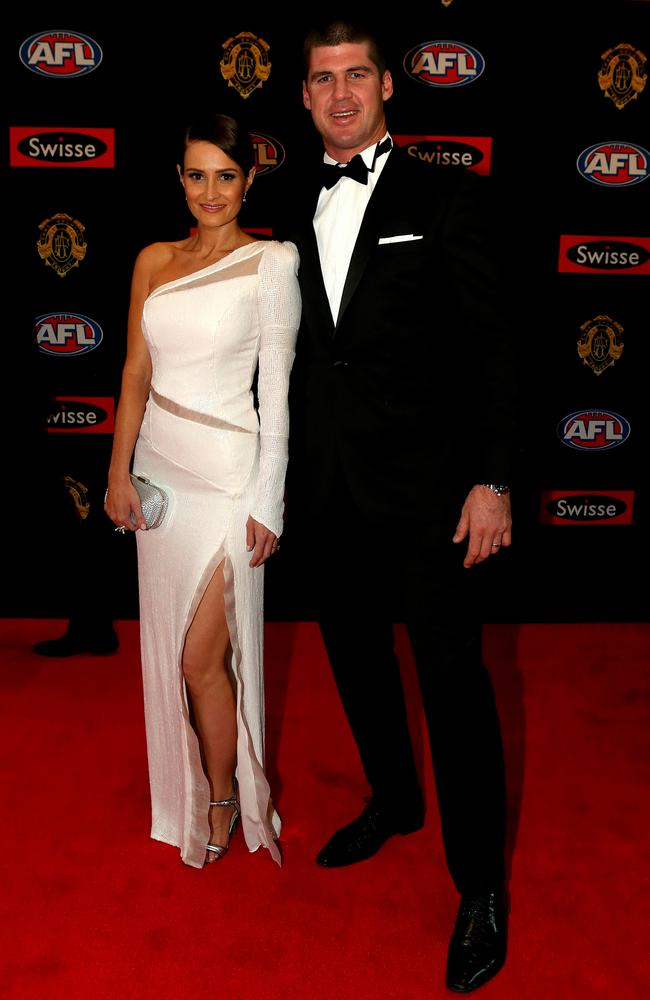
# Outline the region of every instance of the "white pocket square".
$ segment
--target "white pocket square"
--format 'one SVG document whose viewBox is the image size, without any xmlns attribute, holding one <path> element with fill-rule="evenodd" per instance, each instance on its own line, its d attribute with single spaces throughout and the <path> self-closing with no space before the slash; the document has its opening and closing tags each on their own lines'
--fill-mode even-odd
<svg viewBox="0 0 650 1000">
<path fill-rule="evenodd" d="M 406 242 L 411 241 L 422 240 L 424 235 L 407 234 L 393 236 L 380 238 L 378 241 L 378 245 L 382 245 Z"/>
</svg>

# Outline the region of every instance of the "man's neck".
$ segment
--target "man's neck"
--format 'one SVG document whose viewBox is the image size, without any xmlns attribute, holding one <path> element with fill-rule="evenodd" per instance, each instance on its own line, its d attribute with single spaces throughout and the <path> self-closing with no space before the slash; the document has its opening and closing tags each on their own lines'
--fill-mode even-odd
<svg viewBox="0 0 650 1000">
<path fill-rule="evenodd" d="M 370 142 L 361 147 L 352 150 L 324 145 L 325 152 L 330 159 L 337 163 L 343 164 L 348 163 L 352 158 L 358 154 L 362 154 L 367 150 L 374 149 L 377 145 L 388 133 L 385 125 L 383 130 Z"/>
</svg>

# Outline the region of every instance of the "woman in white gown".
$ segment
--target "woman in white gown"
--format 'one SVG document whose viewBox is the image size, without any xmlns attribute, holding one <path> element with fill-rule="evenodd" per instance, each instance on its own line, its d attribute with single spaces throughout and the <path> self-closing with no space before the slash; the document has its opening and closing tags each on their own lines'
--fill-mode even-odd
<svg viewBox="0 0 650 1000">
<path fill-rule="evenodd" d="M 182 241 L 149 245 L 139 254 L 134 268 L 128 339 L 105 507 L 118 530 L 137 530 L 141 643 L 147 740 L 152 806 L 152 837 L 180 847 L 183 862 L 196 867 L 223 857 L 239 815 L 249 851 L 264 845 L 279 864 L 279 819 L 273 808 L 264 771 L 263 610 L 263 564 L 276 549 L 281 532 L 288 431 L 288 386 L 300 313 L 297 252 L 293 244 L 255 241 L 238 226 L 238 212 L 255 173 L 250 136 L 229 116 L 212 115 L 196 123 L 186 131 L 184 163 L 178 168 L 189 208 L 197 222 L 196 233 Z M 132 470 L 164 488 L 171 501 L 160 527 L 147 531 L 137 493 L 128 476 Z M 258 408 L 253 402 L 256 371 Z"/>
</svg>

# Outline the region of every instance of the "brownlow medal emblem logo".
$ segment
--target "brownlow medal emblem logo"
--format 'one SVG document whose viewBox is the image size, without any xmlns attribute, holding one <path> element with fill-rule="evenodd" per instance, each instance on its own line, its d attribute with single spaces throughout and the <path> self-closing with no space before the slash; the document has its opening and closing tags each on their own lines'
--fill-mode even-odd
<svg viewBox="0 0 650 1000">
<path fill-rule="evenodd" d="M 599 315 L 581 325 L 581 335 L 577 343 L 578 354 L 585 365 L 590 367 L 594 374 L 599 375 L 621 358 L 624 346 L 622 340 L 623 327 L 609 316 Z"/>
<path fill-rule="evenodd" d="M 86 519 L 90 511 L 90 502 L 88 496 L 88 488 L 81 482 L 66 474 L 64 477 L 64 485 L 72 499 L 78 516 L 82 521 Z"/>
<path fill-rule="evenodd" d="M 83 235 L 85 227 L 77 220 L 64 213 L 58 213 L 39 224 L 40 235 L 37 245 L 38 253 L 48 266 L 53 268 L 59 276 L 64 277 L 71 268 L 78 266 L 80 261 L 84 259 L 87 249 L 87 244 Z"/>
<path fill-rule="evenodd" d="M 271 71 L 271 64 L 268 57 L 269 49 L 269 43 L 249 32 L 241 32 L 223 43 L 224 55 L 220 62 L 221 74 L 228 84 L 236 89 L 242 98 L 247 99 L 253 91 L 267 81 Z"/>
<path fill-rule="evenodd" d="M 641 51 L 626 43 L 622 43 L 602 54 L 603 63 L 598 74 L 598 83 L 605 96 L 612 100 L 618 109 L 625 107 L 631 100 L 636 99 L 646 86 L 647 74 L 644 70 L 646 57 Z"/>
</svg>

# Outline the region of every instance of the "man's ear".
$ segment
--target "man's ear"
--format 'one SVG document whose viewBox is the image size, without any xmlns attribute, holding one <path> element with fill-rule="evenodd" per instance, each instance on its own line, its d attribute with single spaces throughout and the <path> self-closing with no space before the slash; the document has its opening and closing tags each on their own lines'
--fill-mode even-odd
<svg viewBox="0 0 650 1000">
<path fill-rule="evenodd" d="M 393 95 L 393 83 L 390 71 L 386 70 L 383 75 L 381 83 L 382 85 L 382 96 L 384 101 L 388 100 Z"/>
<path fill-rule="evenodd" d="M 307 86 L 306 81 L 303 80 L 302 85 L 302 90 L 303 104 L 306 109 L 311 110 L 311 104 L 308 90 Z"/>
</svg>

